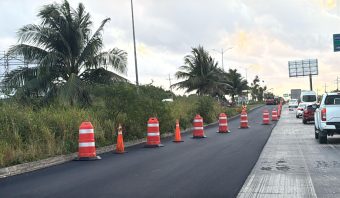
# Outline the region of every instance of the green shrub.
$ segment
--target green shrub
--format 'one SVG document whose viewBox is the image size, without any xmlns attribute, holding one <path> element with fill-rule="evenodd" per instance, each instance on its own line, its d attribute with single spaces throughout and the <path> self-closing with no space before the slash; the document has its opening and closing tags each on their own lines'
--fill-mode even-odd
<svg viewBox="0 0 340 198">
<path fill-rule="evenodd" d="M 41 159 L 56 155 L 72 153 L 78 151 L 78 132 L 81 122 L 86 121 L 91 121 L 95 129 L 96 146 L 100 147 L 112 144 L 116 141 L 117 126 L 120 122 L 123 126 L 124 140 L 127 141 L 145 137 L 147 128 L 147 122 L 150 117 L 157 117 L 160 123 L 160 133 L 173 132 L 176 119 L 179 119 L 181 128 L 188 128 L 192 126 L 192 121 L 196 114 L 200 114 L 204 119 L 205 124 L 217 121 L 219 113 L 223 112 L 227 113 L 229 117 L 235 115 L 241 111 L 240 107 L 235 108 L 221 107 L 216 100 L 210 97 L 192 96 L 187 97 L 183 96 L 174 97 L 174 102 L 162 102 L 162 99 L 173 97 L 170 93 L 160 88 L 149 86 L 141 86 L 137 94 L 136 87 L 125 83 L 108 86 L 92 86 L 89 90 L 91 94 L 92 105 L 87 107 L 67 106 L 62 105 L 55 102 L 50 106 L 40 106 L 35 104 L 30 106 L 25 103 L 18 103 L 17 99 L 12 100 L 0 101 L 0 167 Z"/>
</svg>

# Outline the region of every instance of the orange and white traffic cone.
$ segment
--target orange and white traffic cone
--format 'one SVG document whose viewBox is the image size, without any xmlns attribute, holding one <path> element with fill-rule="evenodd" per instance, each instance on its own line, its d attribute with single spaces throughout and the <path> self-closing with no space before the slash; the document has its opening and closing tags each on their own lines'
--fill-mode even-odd
<svg viewBox="0 0 340 198">
<path fill-rule="evenodd" d="M 115 153 L 118 154 L 122 154 L 126 152 L 124 148 L 125 148 L 124 145 L 122 130 L 122 128 L 121 124 L 119 124 L 118 131 L 117 141 Z"/>
<path fill-rule="evenodd" d="M 175 134 L 173 142 L 177 143 L 181 142 L 185 142 L 182 140 L 181 141 L 181 136 L 180 127 L 178 119 L 176 121 L 176 125 Z"/>
<path fill-rule="evenodd" d="M 266 108 L 263 112 L 263 123 L 261 124 L 265 125 L 269 125 L 270 124 L 269 113 L 267 109 Z"/>
<path fill-rule="evenodd" d="M 153 117 L 148 120 L 147 129 L 147 141 L 144 147 L 147 148 L 162 147 L 165 145 L 161 144 L 160 137 L 159 122 L 157 118 Z"/>
<path fill-rule="evenodd" d="M 243 109 L 240 116 L 241 120 L 240 118 L 240 127 L 238 127 L 242 129 L 249 128 L 248 123 L 247 113 L 246 113 L 245 109 Z"/>
<path fill-rule="evenodd" d="M 204 133 L 203 118 L 198 114 L 197 114 L 194 119 L 193 122 L 194 129 L 193 132 L 193 138 L 206 138 L 207 136 L 206 137 Z"/>
<path fill-rule="evenodd" d="M 90 123 L 92 122 L 82 122 L 79 128 L 79 133 L 78 156 L 75 160 L 83 161 L 96 160 L 101 159 L 101 157 L 96 155 L 95 141 L 94 134 L 94 129 L 92 124 Z"/>
<path fill-rule="evenodd" d="M 278 117 L 276 109 L 274 108 L 272 111 L 272 121 L 278 121 Z"/>
<path fill-rule="evenodd" d="M 226 133 L 230 132 L 228 128 L 228 126 L 227 115 L 224 113 L 220 113 L 219 116 L 219 128 L 218 133 Z"/>
<path fill-rule="evenodd" d="M 277 114 L 279 120 L 281 116 L 281 108 L 282 108 L 279 104 L 278 107 Z"/>
</svg>

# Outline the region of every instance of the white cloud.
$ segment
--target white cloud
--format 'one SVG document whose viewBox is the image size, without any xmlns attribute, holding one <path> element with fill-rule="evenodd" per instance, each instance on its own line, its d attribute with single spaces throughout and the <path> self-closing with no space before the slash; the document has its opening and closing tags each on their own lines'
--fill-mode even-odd
<svg viewBox="0 0 340 198">
<path fill-rule="evenodd" d="M 200 0 L 134 0 L 139 75 L 141 83 L 149 83 L 154 79 L 154 84 L 168 88 L 169 83 L 167 79 L 169 73 L 173 76 L 179 66 L 183 64 L 183 57 L 191 52 L 191 47 L 195 47 L 201 44 L 221 63 L 221 54 L 211 51 L 217 49 L 233 47 L 233 49 L 226 52 L 224 57 L 225 67 L 237 68 L 245 76 L 245 67 L 249 67 L 248 72 L 248 80 L 251 81 L 255 75 L 259 75 L 262 80 L 279 95 L 293 88 L 300 88 L 307 89 L 309 85 L 307 78 L 292 79 L 288 78 L 288 61 L 297 59 L 318 58 L 320 65 L 320 75 L 314 78 L 314 85 L 321 90 L 325 82 L 334 87 L 334 80 L 340 73 L 338 65 L 339 54 L 332 52 L 332 33 L 340 33 L 339 0 L 278 0 L 274 1 L 262 0 L 212 0 L 208 1 Z M 104 36 L 105 48 L 117 47 L 125 50 L 129 53 L 128 77 L 131 81 L 135 81 L 131 22 L 130 1 L 114 0 L 82 0 L 83 4 L 91 14 L 96 28 L 104 18 L 111 17 L 111 22 L 105 27 Z M 15 0 L 1 0 L 0 7 L 5 7 L 0 14 L 0 22 L 3 28 L 0 32 L 0 50 L 5 49 L 16 41 L 15 34 L 16 30 L 26 23 L 37 22 L 36 13 L 42 5 L 52 2 L 52 0 L 37 0 L 33 1 Z M 80 0 L 70 0 L 72 6 L 76 7 Z"/>
</svg>

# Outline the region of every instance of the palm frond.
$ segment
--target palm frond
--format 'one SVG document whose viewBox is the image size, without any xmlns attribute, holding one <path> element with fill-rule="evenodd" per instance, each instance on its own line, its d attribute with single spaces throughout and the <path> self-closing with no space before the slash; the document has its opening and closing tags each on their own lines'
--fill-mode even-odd
<svg viewBox="0 0 340 198">
<path fill-rule="evenodd" d="M 113 72 L 107 70 L 103 68 L 100 68 L 96 69 L 88 69 L 83 72 L 80 76 L 80 79 L 85 82 L 90 83 L 108 84 L 112 83 L 121 82 L 127 82 L 129 81 L 125 78 Z"/>
</svg>

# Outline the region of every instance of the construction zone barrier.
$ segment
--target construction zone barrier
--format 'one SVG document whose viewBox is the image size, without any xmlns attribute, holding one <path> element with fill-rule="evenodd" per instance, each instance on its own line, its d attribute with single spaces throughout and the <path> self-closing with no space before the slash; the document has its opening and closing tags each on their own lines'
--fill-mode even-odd
<svg viewBox="0 0 340 198">
<path fill-rule="evenodd" d="M 277 114 L 279 120 L 281 116 L 281 112 L 282 108 L 279 104 L 278 107 L 278 109 Z"/>
<path fill-rule="evenodd" d="M 147 141 L 145 146 L 143 147 L 150 148 L 157 147 L 161 147 L 165 146 L 160 142 L 160 137 L 159 122 L 157 118 L 153 117 L 149 119 L 147 125 Z"/>
<path fill-rule="evenodd" d="M 204 135 L 203 119 L 199 114 L 197 114 L 194 119 L 193 122 L 194 129 L 193 132 L 193 138 L 206 138 L 205 133 Z"/>
<path fill-rule="evenodd" d="M 269 125 L 270 123 L 269 112 L 266 108 L 263 112 L 263 120 L 262 124 L 265 125 Z"/>
<path fill-rule="evenodd" d="M 278 117 L 277 110 L 274 108 L 273 107 L 272 114 L 272 121 L 278 121 Z"/>
<path fill-rule="evenodd" d="M 122 127 L 120 123 L 118 129 L 117 142 L 115 152 L 117 154 L 124 154 L 126 151 L 125 150 L 123 138 L 122 129 Z"/>
<path fill-rule="evenodd" d="M 179 143 L 180 142 L 185 142 L 181 139 L 181 135 L 179 121 L 177 118 L 176 122 L 176 126 L 174 138 L 173 142 Z"/>
<path fill-rule="evenodd" d="M 90 123 L 92 122 L 82 122 L 79 128 L 79 132 L 78 149 L 78 156 L 75 160 L 87 161 L 88 160 L 96 160 L 101 159 L 101 157 L 96 155 L 96 151 L 94 133 L 94 129 L 92 124 Z"/>
<path fill-rule="evenodd" d="M 245 109 L 243 109 L 240 116 L 240 127 L 238 127 L 242 129 L 249 128 L 248 124 L 248 120 L 247 113 Z"/>
<path fill-rule="evenodd" d="M 228 128 L 228 124 L 227 115 L 224 113 L 220 113 L 219 116 L 219 128 L 218 133 L 226 133 L 230 132 Z"/>
</svg>

